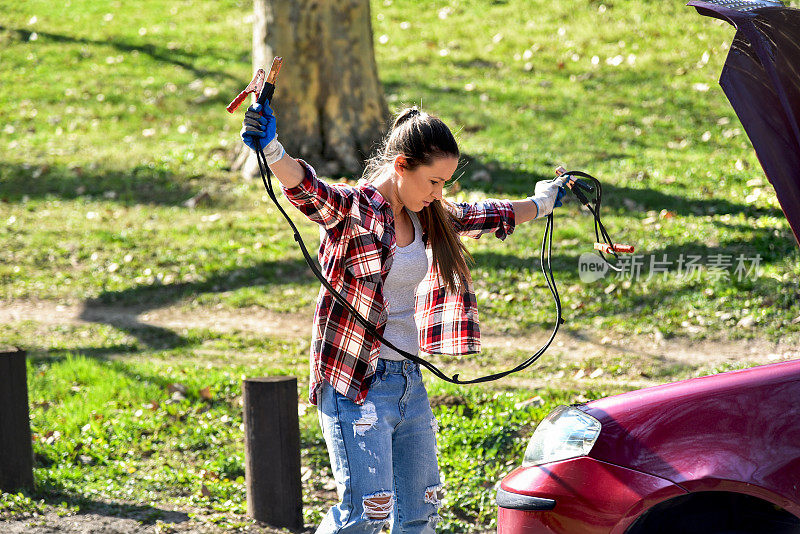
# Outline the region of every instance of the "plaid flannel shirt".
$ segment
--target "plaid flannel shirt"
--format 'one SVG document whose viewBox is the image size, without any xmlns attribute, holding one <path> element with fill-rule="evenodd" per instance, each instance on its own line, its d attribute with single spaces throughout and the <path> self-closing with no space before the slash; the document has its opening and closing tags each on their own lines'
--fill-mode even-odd
<svg viewBox="0 0 800 534">
<path fill-rule="evenodd" d="M 292 188 L 281 187 L 287 199 L 311 220 L 321 225 L 321 243 L 318 255 L 322 272 L 332 285 L 383 335 L 388 313 L 383 294 L 383 282 L 391 267 L 396 244 L 393 213 L 389 204 L 370 183 L 354 187 L 346 184 L 328 184 L 318 179 L 313 168 L 302 160 L 297 160 L 305 169 L 304 181 Z M 324 380 L 357 404 L 363 403 L 376 368 L 381 344 L 322 286 L 318 296 L 313 327 L 310 366 L 311 376 L 309 402 L 316 404 L 317 390 Z M 480 352 L 480 334 L 476 299 L 471 281 L 457 294 L 447 293 L 431 261 L 431 268 L 417 290 L 415 308 L 421 350 L 427 353 L 461 355 Z M 501 240 L 513 232 L 515 225 L 514 210 L 509 201 L 487 200 L 473 204 L 465 203 L 445 204 L 455 217 L 459 235 L 476 238 L 491 231 Z"/>
</svg>

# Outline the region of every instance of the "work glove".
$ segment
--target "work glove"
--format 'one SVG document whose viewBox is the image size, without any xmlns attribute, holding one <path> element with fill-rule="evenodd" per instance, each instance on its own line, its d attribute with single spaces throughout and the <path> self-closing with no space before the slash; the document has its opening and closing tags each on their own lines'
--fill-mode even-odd
<svg viewBox="0 0 800 534">
<path fill-rule="evenodd" d="M 255 104 L 247 109 L 243 123 L 241 134 L 244 144 L 256 152 L 260 148 L 264 153 L 268 164 L 270 165 L 281 158 L 285 152 L 281 144 L 277 141 L 276 124 L 276 119 L 269 105 L 265 105 Z"/>
<path fill-rule="evenodd" d="M 534 195 L 527 197 L 536 204 L 538 210 L 535 219 L 543 218 L 552 213 L 555 207 L 563 206 L 561 200 L 566 193 L 565 184 L 572 179 L 569 175 L 549 180 L 543 180 L 536 183 Z"/>
</svg>

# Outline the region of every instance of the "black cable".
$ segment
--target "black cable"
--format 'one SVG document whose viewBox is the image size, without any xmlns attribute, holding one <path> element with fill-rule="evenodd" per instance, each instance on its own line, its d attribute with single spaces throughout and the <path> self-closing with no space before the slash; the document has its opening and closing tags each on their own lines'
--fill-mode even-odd
<svg viewBox="0 0 800 534">
<path fill-rule="evenodd" d="M 582 171 L 569 171 L 562 174 L 562 176 L 575 176 L 585 178 L 591 181 L 595 185 L 591 188 L 584 188 L 588 191 L 594 192 L 594 207 L 583 193 L 579 187 L 586 187 L 578 181 L 575 182 L 571 190 L 579 200 L 592 214 L 594 221 L 596 241 L 609 245 L 609 252 L 616 259 L 620 258 L 614 249 L 614 244 L 603 224 L 600 218 L 600 208 L 602 200 L 602 185 L 596 178 Z M 598 254 L 611 269 L 620 272 L 622 268 L 608 261 L 603 252 L 598 250 Z"/>
<path fill-rule="evenodd" d="M 459 374 L 454 374 L 452 378 L 447 375 L 431 363 L 415 355 L 396 347 L 382 336 L 373 325 L 358 312 L 352 304 L 333 287 L 316 266 L 307 249 L 298 230 L 291 219 L 280 204 L 272 186 L 271 173 L 262 148 L 257 148 L 256 154 L 262 180 L 269 196 L 290 226 L 294 234 L 294 239 L 298 244 L 307 263 L 315 275 L 336 300 L 371 334 L 375 336 L 379 341 L 408 359 L 426 368 L 439 378 L 445 381 L 456 384 L 473 384 L 497 380 L 515 372 L 521 371 L 535 362 L 547 350 L 554 339 L 563 320 L 561 303 L 552 270 L 551 259 L 553 224 L 553 217 L 552 213 L 548 215 L 540 255 L 541 267 L 556 306 L 556 321 L 549 340 L 535 353 L 525 361 L 510 370 L 470 380 L 459 380 Z"/>
</svg>

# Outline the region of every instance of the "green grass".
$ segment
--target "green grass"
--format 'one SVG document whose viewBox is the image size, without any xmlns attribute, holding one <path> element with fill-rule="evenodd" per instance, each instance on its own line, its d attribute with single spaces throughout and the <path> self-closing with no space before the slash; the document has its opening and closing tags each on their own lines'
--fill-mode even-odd
<svg viewBox="0 0 800 534">
<path fill-rule="evenodd" d="M 299 366 L 286 349 L 283 362 L 268 364 L 240 361 L 199 364 L 186 360 L 183 349 L 113 358 L 89 357 L 70 352 L 55 351 L 30 358 L 28 368 L 37 491 L 3 494 L 0 520 L 42 513 L 48 504 L 66 515 L 111 499 L 124 502 L 127 512 L 138 512 L 144 524 L 160 519 L 164 502 L 194 510 L 189 517 L 231 528 L 242 528 L 251 522 L 246 517 L 241 399 L 241 379 L 247 376 L 299 373 Z M 495 509 L 491 491 L 497 481 L 517 465 L 534 425 L 557 404 L 572 402 L 578 395 L 577 391 L 461 389 L 435 381 L 429 389 L 440 428 L 441 469 L 448 486 L 447 504 L 442 510 L 444 531 L 462 531 L 466 525 L 494 527 Z M 330 475 L 327 454 L 314 409 L 301 416 L 301 441 L 303 465 L 316 474 L 304 484 L 305 518 L 308 524 L 319 523 L 336 492 L 321 492 Z M 539 394 L 543 402 L 518 410 L 514 405 Z M 587 398 L 596 398 L 608 392 L 590 391 Z M 307 384 L 301 383 L 301 397 L 307 396 Z M 177 386 L 183 393 L 176 397 Z"/>
<path fill-rule="evenodd" d="M 571 322 L 581 328 L 695 337 L 798 337 L 798 248 L 737 118 L 715 82 L 733 33 L 729 26 L 702 17 L 680 4 L 570 2 L 554 6 L 527 2 L 433 4 L 393 1 L 373 5 L 378 69 L 392 109 L 415 103 L 440 114 L 456 131 L 466 159 L 456 198 L 492 196 L 523 197 L 559 163 L 591 172 L 605 184 L 605 222 L 615 240 L 635 244 L 648 273 L 650 259 L 668 259 L 672 268 L 656 280 L 634 279 L 609 293 L 610 276 L 589 285 L 578 280 L 578 257 L 592 248 L 591 219 L 571 200 L 558 213 L 554 254 L 557 280 L 562 284 Z M 137 7 L 75 2 L 68 7 L 32 2 L 6 7 L 0 31 L 4 69 L 0 75 L 4 133 L 0 149 L 0 226 L 3 242 L 0 278 L 3 298 L 162 304 L 184 301 L 235 308 L 258 304 L 279 311 L 311 310 L 317 287 L 286 227 L 256 182 L 246 182 L 227 170 L 241 119 L 223 112 L 224 105 L 249 77 L 249 1 L 202 5 L 150 2 Z M 505 244 L 486 238 L 471 246 L 477 260 L 475 275 L 487 327 L 519 332 L 545 325 L 551 315 L 549 295 L 536 267 L 542 224 L 522 225 Z M 697 280 L 688 280 L 676 270 L 680 255 L 697 255 L 705 266 L 714 255 L 760 257 L 762 272 L 743 281 L 718 279 L 704 267 Z M 211 202 L 194 210 L 182 202 L 205 190 Z M 313 224 L 300 224 L 308 242 L 317 241 Z M 755 319 L 749 328 L 730 328 L 749 315 Z M 489 169 L 489 182 L 474 178 L 478 168 Z M 703 321 L 686 320 L 689 309 Z"/>
<path fill-rule="evenodd" d="M 244 332 L 222 333 L 199 329 L 184 329 L 178 334 L 146 327 L 125 329 L 95 324 L 46 326 L 30 321 L 7 325 L 19 337 L 7 337 L 12 344 L 29 345 L 36 338 L 40 348 L 31 348 L 28 369 L 36 490 L 1 494 L 0 520 L 30 517 L 52 511 L 63 515 L 96 511 L 138 519 L 142 524 L 166 523 L 166 505 L 182 508 L 193 522 L 232 530 L 245 529 L 253 522 L 246 518 L 241 397 L 241 380 L 250 376 L 299 375 L 302 468 L 313 473 L 303 484 L 305 524 L 316 526 L 335 499 L 327 453 L 314 408 L 307 405 L 308 383 L 306 376 L 308 340 L 293 341 Z M 546 358 L 524 377 L 541 379 L 548 387 L 511 387 L 499 381 L 482 387 L 457 387 L 428 376 L 428 388 L 439 426 L 438 443 L 441 469 L 447 491 L 440 527 L 444 533 L 494 529 L 496 518 L 494 491 L 499 480 L 518 465 L 534 426 L 556 405 L 590 400 L 632 389 L 629 380 L 643 377 L 673 380 L 739 368 L 743 364 L 693 367 L 628 357 L 596 358 L 563 363 L 556 358 Z M 470 359 L 480 372 L 494 370 L 497 364 L 489 355 Z M 516 348 L 500 352 L 504 362 L 521 360 L 529 355 Z M 569 380 L 579 372 L 587 377 L 597 368 L 605 372 L 597 379 Z M 539 400 L 521 407 L 516 405 L 539 396 Z M 460 363 L 447 360 L 448 369 Z"/>
<path fill-rule="evenodd" d="M 634 244 L 645 262 L 665 256 L 673 265 L 664 276 L 621 279 L 611 276 L 586 284 L 578 276 L 578 258 L 593 247 L 592 221 L 571 198 L 557 211 L 553 262 L 569 330 L 574 334 L 702 339 L 754 338 L 792 343 L 800 338 L 800 270 L 797 245 L 743 129 L 716 83 L 734 28 L 699 15 L 682 3 L 497 0 L 493 2 L 376 0 L 371 3 L 378 70 L 392 111 L 414 103 L 440 115 L 455 131 L 465 157 L 454 198 L 524 197 L 559 164 L 595 175 L 604 183 L 604 220 L 614 240 Z M 38 300 L 147 310 L 176 304 L 205 312 L 261 306 L 277 313 L 311 313 L 318 288 L 286 226 L 258 183 L 230 171 L 242 115 L 228 116 L 223 106 L 250 81 L 251 1 L 211 2 L 0 1 L 0 297 L 5 304 Z M 158 502 L 179 502 L 205 522 L 237 528 L 245 524 L 238 394 L 241 375 L 298 374 L 303 398 L 309 344 L 244 332 L 223 333 L 198 327 L 182 330 L 100 323 L 61 326 L 22 321 L 3 325 L 0 342 L 28 349 L 38 491 L 28 495 L 3 494 L 0 508 L 8 515 L 38 512 L 51 505 L 67 514 L 105 499 L 140 507 L 146 521 L 159 521 Z M 492 485 L 517 462 L 533 424 L 557 403 L 624 390 L 625 384 L 586 391 L 448 387 L 432 380 L 431 395 L 459 397 L 457 406 L 439 405 L 441 461 L 449 492 L 443 529 L 454 532 L 493 526 Z M 473 273 L 485 330 L 513 335 L 550 328 L 552 304 L 537 262 L 543 224 L 522 225 L 504 244 L 488 237 L 468 244 L 477 261 Z M 563 364 L 547 359 L 532 375 L 554 379 L 602 367 L 607 378 L 653 377 L 664 381 L 727 369 L 620 358 Z M 705 267 L 693 278 L 682 276 L 675 265 L 680 256 L 761 257 L 758 276 L 719 278 Z M 312 411 L 303 418 L 303 465 L 324 475 L 328 459 Z M 318 522 L 331 495 L 310 481 L 306 484 L 306 522 Z M 522 350 L 489 352 L 475 361 L 488 370 L 494 357 L 521 360 Z M 317 228 L 292 211 L 308 244 L 317 243 Z M 187 399 L 168 405 L 171 382 L 187 385 Z M 512 405 L 539 393 L 544 406 L 518 411 Z M 211 200 L 191 209 L 183 203 L 204 191 Z M 210 402 L 198 395 L 205 386 L 214 394 Z M 280 83 L 274 106 L 280 109 Z"/>
</svg>

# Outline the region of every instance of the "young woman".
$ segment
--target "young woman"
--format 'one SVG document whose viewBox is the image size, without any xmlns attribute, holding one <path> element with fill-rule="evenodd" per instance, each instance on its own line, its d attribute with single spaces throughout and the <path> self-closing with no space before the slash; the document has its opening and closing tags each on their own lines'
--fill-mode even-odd
<svg viewBox="0 0 800 534">
<path fill-rule="evenodd" d="M 533 196 L 523 200 L 487 200 L 476 203 L 450 203 L 443 198 L 443 187 L 458 167 L 459 151 L 451 131 L 440 119 L 411 107 L 400 112 L 376 157 L 369 161 L 361 185 L 328 184 L 317 178 L 313 167 L 286 154 L 276 137 L 276 120 L 271 109 L 256 105 L 247 111 L 242 136 L 249 148 L 262 147 L 271 170 L 281 183 L 284 195 L 304 214 L 323 228 L 319 259 L 325 277 L 392 345 L 411 353 L 470 354 L 480 350 L 476 301 L 466 260 L 469 255 L 458 236 L 478 237 L 490 231 L 503 240 L 517 224 L 546 216 L 558 205 L 564 192 L 562 180 L 538 182 Z M 434 532 L 443 493 L 436 453 L 436 425 L 418 365 L 379 342 L 323 286 L 317 299 L 311 353 L 310 402 L 318 407 L 320 423 L 330 456 L 340 502 L 330 509 L 316 533 L 377 533 L 390 521 L 393 533 Z"/>
</svg>

